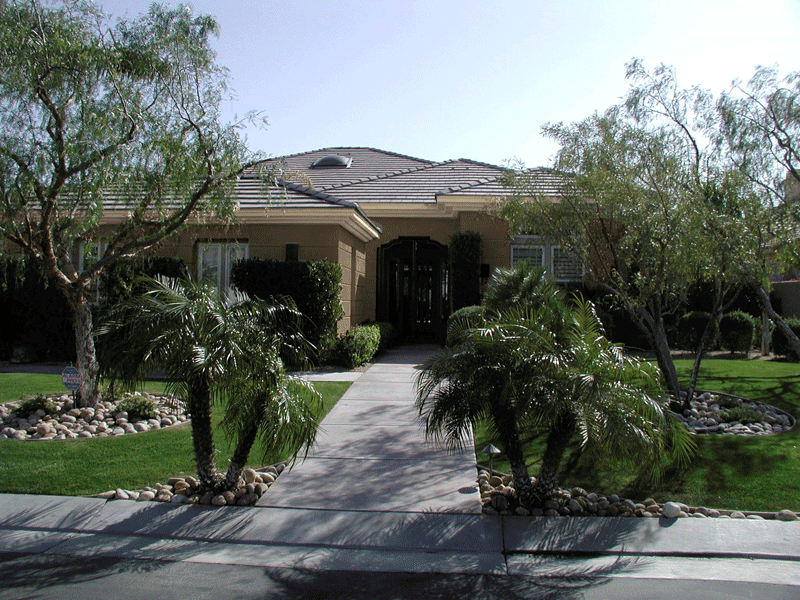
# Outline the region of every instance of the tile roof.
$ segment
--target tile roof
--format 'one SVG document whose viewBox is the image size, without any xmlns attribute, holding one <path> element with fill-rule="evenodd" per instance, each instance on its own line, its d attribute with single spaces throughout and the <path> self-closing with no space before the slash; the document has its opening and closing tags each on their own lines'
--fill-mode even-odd
<svg viewBox="0 0 800 600">
<path fill-rule="evenodd" d="M 465 159 L 436 162 L 370 148 L 354 147 L 331 147 L 304 153 L 276 158 L 267 162 L 264 167 L 274 169 L 281 179 L 278 186 L 265 190 L 261 185 L 259 200 L 258 182 L 254 185 L 247 174 L 242 177 L 240 185 L 240 201 L 269 203 L 274 202 L 284 203 L 288 206 L 321 205 L 327 202 L 337 206 L 360 205 L 375 203 L 435 203 L 438 195 L 489 196 L 506 196 L 510 190 L 501 183 L 506 169 L 493 165 Z M 533 186 L 537 193 L 544 195 L 558 195 L 564 176 L 550 169 L 531 169 Z M 315 161 L 331 154 L 353 159 L 348 167 L 312 167 Z"/>
</svg>

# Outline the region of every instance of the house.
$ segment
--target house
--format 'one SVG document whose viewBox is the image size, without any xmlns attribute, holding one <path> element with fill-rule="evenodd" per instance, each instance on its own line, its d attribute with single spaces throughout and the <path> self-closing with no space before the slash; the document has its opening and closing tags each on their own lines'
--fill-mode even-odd
<svg viewBox="0 0 800 600">
<path fill-rule="evenodd" d="M 222 224 L 206 218 L 195 218 L 189 227 L 161 242 L 156 253 L 181 257 L 198 277 L 212 279 L 223 287 L 228 283 L 231 263 L 238 258 L 321 260 L 336 262 L 342 266 L 341 297 L 344 314 L 338 325 L 340 333 L 366 321 L 383 320 L 394 322 L 406 339 L 432 339 L 440 335 L 450 309 L 448 298 L 448 245 L 453 233 L 473 231 L 482 234 L 482 276 L 487 277 L 496 267 L 507 267 L 519 259 L 545 265 L 559 280 L 582 280 L 582 270 L 557 248 L 543 245 L 535 239 L 510 239 L 507 224 L 485 211 L 508 191 L 502 184 L 504 168 L 466 159 L 435 162 L 371 148 L 345 147 L 324 149 L 277 158 L 264 165 L 277 173 L 277 183 L 265 189 L 261 176 L 255 171 L 244 174 L 237 184 L 238 207 L 235 224 Z M 556 195 L 557 175 L 542 168 L 538 175 L 542 195 Z"/>
</svg>

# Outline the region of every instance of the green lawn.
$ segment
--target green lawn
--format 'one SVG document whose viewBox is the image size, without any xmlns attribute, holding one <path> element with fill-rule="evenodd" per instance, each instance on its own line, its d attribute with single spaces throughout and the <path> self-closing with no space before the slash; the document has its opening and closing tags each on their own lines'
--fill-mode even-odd
<svg viewBox="0 0 800 600">
<path fill-rule="evenodd" d="M 800 428 L 792 431 L 778 435 L 755 438 L 724 436 L 698 436 L 698 453 L 687 469 L 668 467 L 658 485 L 637 484 L 631 473 L 623 471 L 608 458 L 589 460 L 589 456 L 579 457 L 576 444 L 571 448 L 560 482 L 565 487 L 579 486 L 600 493 L 617 493 L 635 500 L 642 500 L 650 496 L 660 501 L 675 500 L 696 506 L 757 511 L 774 511 L 786 508 L 800 512 Z M 789 412 L 796 418 L 800 415 L 800 364 L 754 360 L 707 359 L 703 361 L 699 380 L 699 388 L 730 393 L 769 403 Z M 542 439 L 528 443 L 531 474 L 536 475 L 542 450 Z M 477 453 L 491 441 L 484 427 L 478 427 L 475 436 Z M 676 364 L 681 378 L 687 380 L 693 363 L 689 360 L 677 360 Z M 509 472 L 508 466 L 501 457 L 495 460 L 496 469 Z M 485 455 L 477 454 L 482 463 L 488 462 Z"/>
<path fill-rule="evenodd" d="M 42 442 L 22 442 L 0 439 L 0 492 L 69 495 L 89 495 L 117 488 L 135 489 L 161 482 L 172 476 L 187 475 L 194 473 L 189 423 L 172 428 L 112 438 Z M 0 402 L 16 400 L 25 395 L 65 391 L 59 375 L 43 375 L 0 373 Z M 328 412 L 349 387 L 349 382 L 320 382 L 313 384 L 323 397 L 322 417 Z M 215 442 L 220 453 L 217 459 L 218 468 L 224 469 L 232 450 L 220 428 L 215 429 Z M 261 466 L 261 449 L 255 446 L 251 456 L 252 465 Z M 163 391 L 163 382 L 149 382 L 146 387 L 149 392 Z M 219 424 L 220 418 L 219 412 L 215 417 L 215 426 Z"/>
</svg>

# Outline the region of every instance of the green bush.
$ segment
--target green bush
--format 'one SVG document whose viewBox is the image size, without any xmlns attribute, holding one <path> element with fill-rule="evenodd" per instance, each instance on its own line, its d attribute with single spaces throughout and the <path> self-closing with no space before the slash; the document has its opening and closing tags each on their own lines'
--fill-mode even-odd
<svg viewBox="0 0 800 600">
<path fill-rule="evenodd" d="M 452 289 L 452 305 L 455 310 L 466 306 L 478 304 L 480 300 L 480 268 L 482 253 L 482 239 L 480 233 L 471 231 L 454 233 L 451 238 L 449 251 Z"/>
<path fill-rule="evenodd" d="M 18 408 L 14 411 L 17 417 L 20 418 L 26 419 L 39 410 L 43 410 L 45 413 L 55 411 L 55 405 L 46 396 L 40 395 L 36 395 L 38 396 L 25 398 L 19 403 Z"/>
<path fill-rule="evenodd" d="M 703 311 L 692 311 L 683 315 L 678 321 L 677 325 L 676 338 L 677 348 L 689 351 L 694 351 L 698 346 L 708 321 L 711 317 L 710 313 Z M 716 347 L 716 332 L 713 332 L 711 339 L 707 340 L 706 346 L 706 350 L 710 350 Z"/>
<path fill-rule="evenodd" d="M 128 412 L 128 421 L 131 422 L 142 420 L 154 419 L 157 414 L 157 406 L 153 401 L 140 395 L 136 395 L 123 399 L 117 406 L 117 412 Z"/>
<path fill-rule="evenodd" d="M 719 413 L 718 417 L 729 423 L 738 422 L 745 425 L 762 422 L 764 417 L 760 412 L 750 408 L 742 406 L 738 406 Z"/>
<path fill-rule="evenodd" d="M 721 347 L 733 353 L 738 352 L 746 353 L 752 348 L 755 331 L 755 321 L 750 315 L 741 311 L 733 311 L 723 315 L 720 321 L 719 330 L 719 337 Z"/>
<path fill-rule="evenodd" d="M 399 333 L 394 325 L 389 322 L 378 322 L 374 324 L 379 328 L 380 336 L 380 341 L 378 351 L 379 354 L 394 346 L 399 338 Z"/>
<path fill-rule="evenodd" d="M 267 300 L 272 297 L 290 297 L 307 320 L 303 325 L 303 336 L 318 349 L 316 360 L 323 358 L 335 330 L 336 323 L 343 313 L 340 297 L 341 267 L 338 263 L 320 262 L 288 262 L 258 259 L 246 259 L 235 262 L 231 270 L 231 282 L 240 290 L 250 295 Z"/>
<path fill-rule="evenodd" d="M 10 360 L 14 347 L 19 348 L 27 354 L 26 359 L 71 362 L 75 361 L 75 342 L 70 308 L 64 295 L 44 275 L 41 267 L 37 261 L 24 255 L 0 255 L 0 313 L 3 317 L 3 323 L 0 327 L 0 360 Z"/>
<path fill-rule="evenodd" d="M 457 310 L 450 315 L 447 322 L 447 338 L 446 345 L 451 346 L 454 341 L 452 336 L 457 324 L 461 329 L 468 328 L 472 328 L 480 326 L 483 320 L 484 314 L 484 308 L 481 306 L 466 306 Z"/>
<path fill-rule="evenodd" d="M 800 361 L 800 357 L 797 356 L 785 335 L 778 327 L 775 327 L 772 336 L 772 341 L 771 345 L 773 353 L 784 356 L 795 362 Z M 791 317 L 783 319 L 796 335 L 800 335 L 800 319 Z"/>
<path fill-rule="evenodd" d="M 337 354 L 342 364 L 349 368 L 354 368 L 367 362 L 373 358 L 377 352 L 380 344 L 380 328 L 376 325 L 363 325 L 355 328 L 346 333 L 337 343 Z"/>
<path fill-rule="evenodd" d="M 178 279 L 188 279 L 188 267 L 182 259 L 175 257 L 141 256 L 123 257 L 105 269 L 99 279 L 100 301 L 103 306 L 109 306 L 147 291 L 148 287 L 139 280 L 143 277 L 152 277 L 163 276 Z"/>
</svg>

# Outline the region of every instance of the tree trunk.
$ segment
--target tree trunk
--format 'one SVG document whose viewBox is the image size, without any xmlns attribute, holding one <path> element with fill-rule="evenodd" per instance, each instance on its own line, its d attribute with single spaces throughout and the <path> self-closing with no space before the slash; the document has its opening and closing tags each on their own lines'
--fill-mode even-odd
<svg viewBox="0 0 800 600">
<path fill-rule="evenodd" d="M 240 434 L 225 476 L 221 484 L 221 491 L 234 490 L 245 466 L 258 432 L 257 419 L 252 419 L 247 423 L 243 424 L 243 429 Z"/>
<path fill-rule="evenodd" d="M 214 489 L 217 483 L 217 473 L 215 463 L 215 450 L 213 442 L 213 433 L 211 417 L 210 389 L 204 381 L 189 381 L 189 391 L 188 406 L 191 419 L 192 440 L 194 456 L 198 475 L 202 489 L 208 491 Z"/>
<path fill-rule="evenodd" d="M 534 500 L 541 507 L 547 499 L 551 498 L 558 485 L 557 476 L 561 461 L 575 429 L 575 418 L 570 412 L 561 412 L 551 427 L 547 439 L 539 476 L 534 488 Z"/>
<path fill-rule="evenodd" d="M 715 300 L 711 315 L 705 327 L 701 338 L 695 351 L 695 358 L 689 382 L 682 405 L 684 409 L 689 409 L 695 390 L 701 364 L 707 345 L 712 334 L 717 327 L 722 315 L 724 295 L 722 289 L 722 284 L 720 280 L 716 280 L 715 285 Z"/>
<path fill-rule="evenodd" d="M 769 317 L 778 329 L 783 333 L 794 350 L 798 357 L 800 357 L 800 339 L 785 322 L 781 316 L 776 312 L 772 306 L 768 293 L 764 287 L 760 285 L 756 288 L 757 298 L 762 309 Z"/>
<path fill-rule="evenodd" d="M 533 487 L 526 462 L 522 443 L 517 426 L 516 421 L 511 413 L 505 407 L 495 405 L 492 410 L 493 418 L 500 436 L 500 441 L 510 465 L 514 482 L 514 486 L 521 504 L 529 508 L 534 506 Z"/>
<path fill-rule="evenodd" d="M 651 315 L 643 306 L 635 310 L 629 309 L 631 315 L 641 331 L 647 339 L 656 358 L 658 365 L 671 396 L 679 401 L 681 389 L 672 355 L 667 338 L 662 313 L 657 306 Z"/>
<path fill-rule="evenodd" d="M 77 365 L 81 378 L 81 384 L 77 396 L 78 407 L 90 407 L 101 400 L 98 385 L 98 367 L 93 336 L 93 327 L 91 307 L 87 298 L 82 289 L 74 290 L 70 289 L 67 296 L 72 309 L 73 327 L 75 335 Z"/>
<path fill-rule="evenodd" d="M 624 296 L 615 288 L 607 284 L 602 284 L 600 287 L 623 300 L 623 304 L 626 311 L 646 338 L 651 350 L 655 356 L 666 385 L 670 393 L 676 400 L 680 400 L 680 393 L 681 389 L 665 330 L 660 298 L 653 299 L 651 310 L 644 306 L 636 306 L 624 300 Z"/>
</svg>

